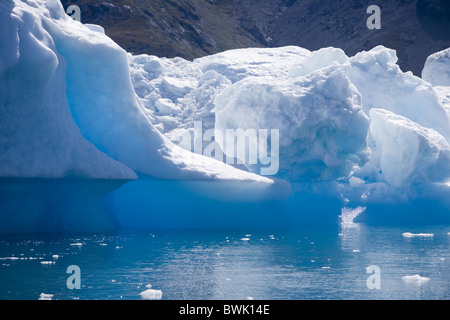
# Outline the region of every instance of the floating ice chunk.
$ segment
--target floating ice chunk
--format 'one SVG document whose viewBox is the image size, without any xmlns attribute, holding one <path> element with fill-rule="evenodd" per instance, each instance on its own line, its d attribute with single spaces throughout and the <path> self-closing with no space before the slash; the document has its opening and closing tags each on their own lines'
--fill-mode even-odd
<svg viewBox="0 0 450 320">
<path fill-rule="evenodd" d="M 158 300 L 162 299 L 162 291 L 160 290 L 148 289 L 140 293 L 141 298 L 147 300 Z"/>
<path fill-rule="evenodd" d="M 248 241 L 251 239 L 247 237 L 244 237 L 239 240 L 244 241 Z"/>
<path fill-rule="evenodd" d="M 79 242 L 75 242 L 77 243 L 71 243 L 70 246 L 83 246 L 83 243 Z"/>
<path fill-rule="evenodd" d="M 408 232 L 406 232 L 401 235 L 406 238 L 419 237 L 423 237 L 427 238 L 434 237 L 434 234 L 432 233 L 418 233 L 416 234 Z"/>
<path fill-rule="evenodd" d="M 450 48 L 437 52 L 429 56 L 426 61 L 422 73 L 422 78 L 430 83 L 434 86 L 450 86 Z"/>
<path fill-rule="evenodd" d="M 426 277 L 423 277 L 419 275 L 414 275 L 410 276 L 406 276 L 402 277 L 402 280 L 405 282 L 410 283 L 414 283 L 420 285 L 421 285 L 429 281 L 430 279 Z"/>
<path fill-rule="evenodd" d="M 51 294 L 41 293 L 39 298 L 37 299 L 40 300 L 52 300 L 54 296 L 55 295 Z"/>
<path fill-rule="evenodd" d="M 44 265 L 50 265 L 55 264 L 55 261 L 41 261 L 40 263 Z"/>
</svg>

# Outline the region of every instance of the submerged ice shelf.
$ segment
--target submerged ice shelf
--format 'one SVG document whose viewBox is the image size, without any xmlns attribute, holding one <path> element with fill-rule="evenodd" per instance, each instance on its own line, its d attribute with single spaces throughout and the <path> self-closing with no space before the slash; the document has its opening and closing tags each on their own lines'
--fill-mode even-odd
<svg viewBox="0 0 450 320">
<path fill-rule="evenodd" d="M 0 7 L 0 232 L 107 230 L 115 228 L 225 228 L 259 226 L 291 226 L 298 222 L 336 222 L 343 208 L 367 208 L 356 218 L 367 222 L 450 222 L 450 119 L 449 49 L 431 56 L 425 66 L 422 79 L 399 69 L 395 52 L 382 46 L 349 57 L 338 48 L 324 48 L 314 52 L 298 47 L 232 50 L 190 61 L 144 55 L 134 56 L 126 52 L 105 35 L 102 28 L 74 21 L 68 17 L 58 0 L 6 0 Z M 222 139 L 230 131 L 257 132 L 259 140 L 251 140 L 239 153 L 239 141 Z M 249 163 L 252 149 L 260 153 L 255 162 Z M 269 162 L 271 166 L 270 176 L 261 176 Z M 260 136 L 267 131 L 270 136 Z"/>
</svg>

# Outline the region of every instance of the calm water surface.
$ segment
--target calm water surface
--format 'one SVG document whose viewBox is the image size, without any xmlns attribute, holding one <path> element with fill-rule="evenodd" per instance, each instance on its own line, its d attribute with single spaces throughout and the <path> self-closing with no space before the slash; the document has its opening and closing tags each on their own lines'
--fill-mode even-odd
<svg viewBox="0 0 450 320">
<path fill-rule="evenodd" d="M 0 235 L 0 299 L 38 299 L 41 293 L 51 294 L 53 299 L 141 299 L 140 293 L 147 290 L 149 284 L 153 289 L 162 291 L 162 299 L 406 299 L 450 299 L 450 269 L 449 264 L 450 226 L 410 227 L 371 227 L 359 224 L 349 224 L 336 227 L 308 227 L 287 231 L 160 231 L 140 233 L 126 232 L 113 234 L 29 235 Z M 81 289 L 68 289 L 66 282 L 70 275 L 66 272 L 69 265 L 77 265 L 80 269 Z M 366 282 L 373 275 L 367 272 L 367 266 L 378 266 L 380 289 L 369 289 Z M 417 275 L 429 279 L 421 283 L 404 281 L 402 277 Z M 420 233 L 432 233 L 433 237 L 403 237 L 403 232 Z"/>
</svg>

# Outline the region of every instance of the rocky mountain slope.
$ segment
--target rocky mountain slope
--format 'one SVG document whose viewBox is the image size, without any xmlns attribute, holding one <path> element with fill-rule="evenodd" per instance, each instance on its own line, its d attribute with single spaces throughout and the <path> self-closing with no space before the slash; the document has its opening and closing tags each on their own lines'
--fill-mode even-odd
<svg viewBox="0 0 450 320">
<path fill-rule="evenodd" d="M 108 35 L 128 51 L 135 53 L 144 53 L 168 57 L 178 56 L 190 59 L 234 48 L 253 47 L 273 47 L 289 45 L 297 45 L 312 50 L 329 46 L 341 47 L 350 56 L 361 50 L 368 50 L 380 44 L 397 50 L 400 65 L 404 71 L 411 70 L 419 76 L 426 58 L 430 54 L 450 46 L 450 2 L 446 0 L 357 0 L 335 1 L 299 0 L 102 0 L 61 0 L 65 8 L 72 4 L 80 6 L 82 22 L 99 24 L 104 27 Z M 365 12 L 370 4 L 377 4 L 381 10 L 381 29 L 368 30 L 366 22 L 370 15 Z"/>
</svg>

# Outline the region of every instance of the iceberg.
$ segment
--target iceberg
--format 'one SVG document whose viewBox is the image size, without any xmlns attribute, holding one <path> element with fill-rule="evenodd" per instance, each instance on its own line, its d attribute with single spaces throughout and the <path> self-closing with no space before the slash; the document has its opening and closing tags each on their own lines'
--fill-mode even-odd
<svg viewBox="0 0 450 320">
<path fill-rule="evenodd" d="M 172 143 L 154 127 L 145 113 L 145 109 L 137 98 L 131 80 L 127 53 L 96 27 L 84 25 L 66 15 L 60 2 L 56 0 L 20 1 L 2 1 L 0 13 L 2 23 L 0 67 L 0 132 L 1 160 L 0 171 L 1 223 L 0 232 L 66 231 L 87 230 L 109 230 L 116 226 L 117 216 L 126 218 L 132 214 L 115 210 L 113 197 L 107 194 L 125 184 L 138 179 L 180 181 L 216 181 L 208 186 L 209 192 L 229 192 L 232 202 L 232 186 L 221 182 L 245 182 L 247 187 L 241 188 L 239 196 L 259 190 L 270 198 L 268 190 L 277 189 L 288 190 L 287 184 L 237 169 L 213 159 L 189 152 Z M 177 89 L 179 85 L 168 80 L 162 84 L 169 90 L 186 93 Z M 153 197 L 149 189 L 146 198 Z M 120 198 L 120 191 L 114 194 Z"/>
<path fill-rule="evenodd" d="M 235 49 L 189 61 L 181 59 L 129 54 L 109 38 L 101 26 L 85 25 L 68 17 L 58 0 L 4 0 L 0 5 L 0 232 L 112 230 L 119 228 L 209 228 L 284 227 L 306 222 L 320 223 L 337 222 L 345 208 L 361 208 L 353 222 L 450 222 L 450 118 L 449 49 L 429 56 L 421 78 L 399 68 L 395 51 L 381 46 L 348 57 L 340 48 L 324 48 L 312 51 L 297 47 Z"/>
</svg>

